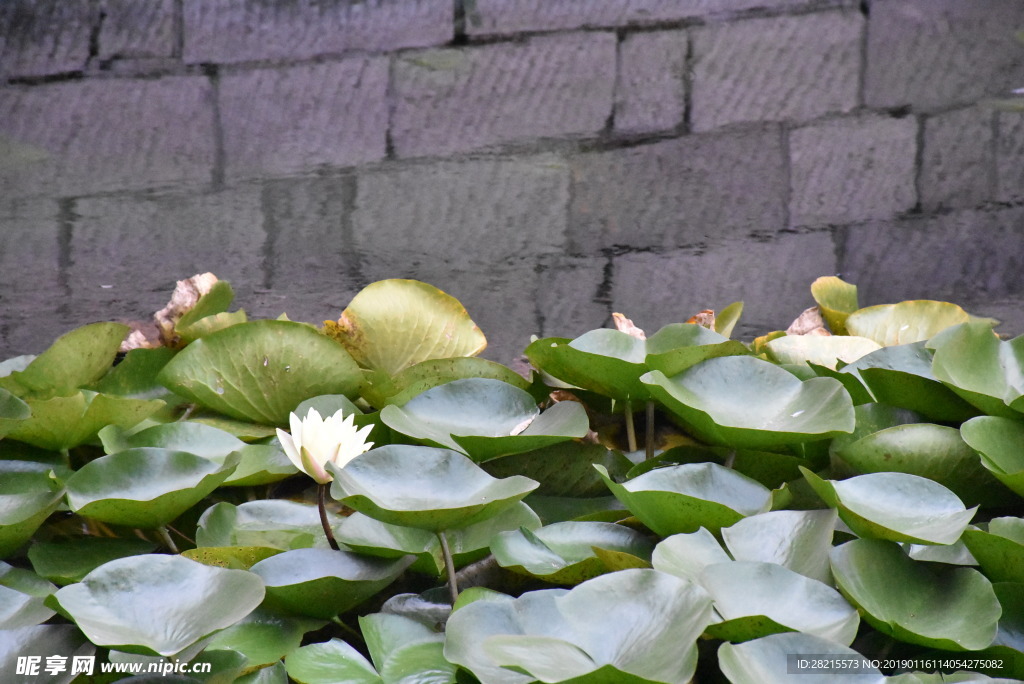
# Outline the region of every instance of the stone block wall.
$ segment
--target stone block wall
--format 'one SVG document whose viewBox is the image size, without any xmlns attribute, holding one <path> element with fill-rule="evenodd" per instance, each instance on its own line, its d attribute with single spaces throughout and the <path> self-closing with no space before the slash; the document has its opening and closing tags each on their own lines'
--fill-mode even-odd
<svg viewBox="0 0 1024 684">
<path fill-rule="evenodd" d="M 1004 332 L 1024 333 L 1024 114 L 994 104 L 1024 82 L 1024 48 L 1013 35 L 1024 26 L 1024 3 L 1015 0 L 7 0 L 0 4 L 0 358 L 39 351 L 67 328 L 95 320 L 146 318 L 165 303 L 175 280 L 208 269 L 229 280 L 249 313 L 317 322 L 337 317 L 353 294 L 376 278 L 411 277 L 428 281 L 460 298 L 491 340 L 488 357 L 509 362 L 535 334 L 574 336 L 622 311 L 649 330 L 743 298 L 747 307 L 738 332 L 747 337 L 783 327 L 812 301 L 807 286 L 818 275 L 839 273 L 860 287 L 862 304 L 941 297 L 1004 320 Z"/>
</svg>

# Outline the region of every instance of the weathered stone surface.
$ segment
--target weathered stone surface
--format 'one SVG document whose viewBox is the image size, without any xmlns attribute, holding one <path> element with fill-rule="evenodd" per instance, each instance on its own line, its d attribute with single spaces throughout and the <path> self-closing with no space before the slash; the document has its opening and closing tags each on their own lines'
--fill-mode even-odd
<svg viewBox="0 0 1024 684">
<path fill-rule="evenodd" d="M 545 337 L 552 336 L 573 338 L 589 330 L 604 326 L 609 316 L 610 293 L 603 290 L 607 272 L 610 268 L 608 259 L 604 257 L 574 257 L 557 256 L 541 259 L 536 277 L 536 298 L 540 326 L 538 334 Z"/>
<path fill-rule="evenodd" d="M 0 162 L 0 185 L 8 196 L 61 196 L 165 186 L 175 184 L 194 186 L 209 183 L 214 162 L 213 118 L 209 82 L 201 76 L 156 79 L 96 79 L 35 86 L 0 88 L 0 149 L 6 148 L 6 159 Z"/>
<path fill-rule="evenodd" d="M 1024 223 L 1024 209 L 1017 207 L 997 210 L 967 210 L 939 216 L 914 218 L 895 222 L 876 222 L 846 229 L 841 245 L 840 269 L 845 279 L 857 284 L 862 305 L 894 302 L 906 299 L 945 299 L 965 306 L 972 313 L 989 316 L 998 313 L 988 306 L 1008 299 L 1017 302 L 1016 314 L 999 330 L 1018 334 L 1024 332 L 1024 247 L 1020 228 Z M 999 317 L 1005 317 L 1008 307 L 1003 307 Z"/>
<path fill-rule="evenodd" d="M 617 41 L 612 33 L 573 33 L 529 39 L 523 43 L 508 43 L 466 48 L 403 53 L 395 58 L 392 87 L 394 95 L 391 135 L 397 156 L 447 154 L 535 138 L 594 135 L 603 129 L 612 111 Z"/>
<path fill-rule="evenodd" d="M 383 57 L 350 59 L 282 68 L 267 68 L 226 73 L 221 77 L 219 87 L 220 117 L 222 123 L 227 177 L 242 178 L 313 171 L 323 167 L 345 167 L 383 159 L 386 151 L 387 111 L 387 63 Z"/>
<path fill-rule="evenodd" d="M 735 241 L 705 250 L 683 249 L 662 253 L 634 253 L 616 257 L 613 286 L 613 310 L 624 312 L 638 325 L 646 330 L 655 330 L 670 323 L 681 322 L 705 308 L 720 310 L 734 301 L 744 300 L 744 312 L 734 335 L 746 339 L 777 329 L 783 329 L 806 308 L 814 305 L 808 286 L 818 277 L 835 273 L 836 262 L 832 236 L 828 231 L 802 234 L 783 234 L 767 241 Z"/>
<path fill-rule="evenodd" d="M 795 226 L 847 223 L 875 218 L 884 218 L 912 208 L 917 201 L 914 185 L 917 125 L 912 117 L 898 119 L 876 116 L 862 116 L 827 121 L 791 131 L 790 137 L 791 173 L 792 177 L 791 222 Z"/>
<path fill-rule="evenodd" d="M 0 5 L 0 80 L 17 77 L 34 77 L 83 71 L 90 53 L 90 37 L 93 27 L 99 20 L 99 13 L 94 3 L 87 0 L 4 0 Z"/>
<path fill-rule="evenodd" d="M 178 44 L 178 28 L 175 16 L 175 0 L 103 0 L 102 5 L 104 16 L 99 35 L 99 54 L 100 58 L 121 57 L 174 57 Z"/>
<path fill-rule="evenodd" d="M 968 108 L 926 118 L 924 122 L 924 143 L 920 181 L 921 204 L 926 211 L 941 208 L 973 206 L 992 198 L 995 185 L 995 167 L 993 139 L 994 112 L 988 106 Z"/>
<path fill-rule="evenodd" d="M 296 60 L 351 51 L 378 51 L 438 45 L 448 42 L 454 34 L 452 0 L 370 0 L 363 2 L 338 0 L 184 0 L 184 58 L 187 63 L 228 63 L 258 60 L 285 59 Z"/>
<path fill-rule="evenodd" d="M 746 20 L 697 28 L 693 31 L 692 122 L 694 130 L 706 130 L 736 122 L 774 120 L 807 120 L 827 113 L 849 111 L 858 105 L 858 80 L 861 67 L 861 37 L 865 22 L 861 14 L 851 9 L 802 15 Z"/>
<path fill-rule="evenodd" d="M 1024 199 L 1024 112 L 999 112 L 997 116 L 998 138 L 996 147 L 997 179 L 996 199 L 1005 202 L 1014 202 Z"/>
<path fill-rule="evenodd" d="M 422 256 L 443 259 L 454 268 L 461 268 L 470 261 L 499 260 L 523 255 L 530 256 L 561 251 L 565 245 L 569 171 L 564 161 L 555 155 L 540 155 L 512 160 L 492 159 L 449 161 L 411 165 L 364 173 L 358 176 L 357 208 L 354 217 L 355 243 L 360 251 L 368 253 L 399 253 L 414 261 Z"/>
<path fill-rule="evenodd" d="M 676 128 L 683 122 L 685 110 L 685 78 L 687 43 L 686 33 L 682 30 L 630 33 L 619 46 L 619 69 L 616 89 L 614 130 L 623 133 L 644 133 Z"/>
<path fill-rule="evenodd" d="M 262 266 L 265 239 L 258 187 L 245 187 L 209 194 L 180 194 L 106 197 L 81 199 L 74 203 L 74 219 L 69 247 L 73 256 L 69 271 L 71 305 L 79 316 L 101 320 L 115 318 L 147 318 L 166 304 L 177 280 L 208 271 L 230 281 L 236 292 L 238 306 L 244 308 L 247 296 L 263 279 Z"/>
<path fill-rule="evenodd" d="M 726 135 L 695 135 L 649 145 L 578 155 L 572 158 L 573 185 L 570 224 L 572 252 L 589 253 L 616 245 L 669 248 L 743 236 L 753 232 L 773 232 L 784 227 L 786 186 L 780 131 L 773 128 Z"/>
<path fill-rule="evenodd" d="M 1014 33 L 1024 22 L 1024 3 L 1015 0 L 875 0 L 872 4 L 868 33 L 865 97 L 866 105 L 874 107 L 893 107 L 910 105 L 921 111 L 972 102 L 986 95 L 998 95 L 1010 88 L 1021 86 L 1020 78 L 1024 64 L 1024 46 L 1015 40 Z"/>
<path fill-rule="evenodd" d="M 533 31 L 548 31 L 596 27 L 611 27 L 645 25 L 732 13 L 757 8 L 783 8 L 808 5 L 807 0 L 688 0 L 684 2 L 676 0 L 475 0 L 466 4 L 466 32 L 471 35 L 505 34 Z M 818 3 L 827 7 L 841 3 L 827 0 Z"/>
</svg>

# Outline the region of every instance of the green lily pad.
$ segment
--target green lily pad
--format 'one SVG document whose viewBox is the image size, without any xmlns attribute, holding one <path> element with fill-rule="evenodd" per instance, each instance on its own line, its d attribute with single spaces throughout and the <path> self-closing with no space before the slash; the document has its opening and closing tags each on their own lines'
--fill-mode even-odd
<svg viewBox="0 0 1024 684">
<path fill-rule="evenodd" d="M 646 374 L 641 378 L 658 400 L 700 438 L 711 443 L 748 448 L 760 448 L 828 438 L 853 431 L 854 425 L 853 406 L 850 397 L 839 382 L 830 378 L 816 378 L 803 382 L 778 366 L 751 356 L 731 356 L 708 360 L 670 378 L 658 371 Z"/>
<path fill-rule="evenodd" d="M 704 568 L 713 565 L 729 562 L 733 560 L 708 529 L 701 528 L 692 533 L 683 533 L 670 536 L 658 543 L 652 554 L 652 564 L 655 569 L 699 584 Z"/>
<path fill-rule="evenodd" d="M 795 511 L 785 510 L 767 512 L 745 518 L 730 527 L 722 529 L 722 537 L 731 555 L 738 561 L 758 561 L 774 563 L 805 576 L 827 584 L 832 582 L 829 559 L 837 515 L 833 509 L 823 510 Z"/>
<path fill-rule="evenodd" d="M 377 613 L 359 618 L 360 629 L 366 641 L 368 651 L 384 682 L 428 682 L 432 684 L 449 684 L 455 682 L 455 666 L 444 659 L 443 652 L 444 635 L 415 620 L 399 615 Z"/>
<path fill-rule="evenodd" d="M 945 487 L 929 479 L 905 473 L 874 473 L 837 481 L 822 479 L 809 470 L 802 468 L 805 479 L 819 496 L 830 506 L 837 509 L 840 518 L 859 536 L 902 542 L 926 544 L 952 544 L 960 537 L 975 513 L 975 507 L 967 511 L 959 498 Z"/>
<path fill-rule="evenodd" d="M 994 519 L 989 522 L 987 531 L 973 528 L 966 530 L 963 534 L 963 542 L 978 562 L 985 574 L 994 582 L 1024 582 L 1024 520 L 1018 518 L 1004 517 Z"/>
<path fill-rule="evenodd" d="M 1019 446 L 1024 443 L 1024 423 L 995 416 L 978 416 L 962 424 L 959 431 L 965 443 L 981 457 L 981 465 L 985 468 L 997 479 L 1019 495 L 1024 496 L 1024 453 Z"/>
<path fill-rule="evenodd" d="M 234 291 L 228 281 L 218 280 L 211 284 L 207 292 L 201 295 L 190 309 L 182 314 L 175 326 L 175 331 L 180 333 L 181 329 L 186 328 L 207 317 L 226 312 L 234 299 Z"/>
<path fill-rule="evenodd" d="M 249 667 L 274 663 L 299 648 L 305 633 L 322 626 L 322 622 L 313 620 L 285 617 L 259 609 L 256 609 L 241 620 L 216 634 L 207 646 L 206 651 L 227 649 L 242 653 L 246 658 Z"/>
<path fill-rule="evenodd" d="M 853 441 L 837 439 L 833 444 L 832 453 L 860 473 L 896 472 L 913 474 L 933 480 L 950 490 L 968 505 L 1003 505 L 1014 502 L 1016 497 L 1008 491 L 984 468 L 977 455 L 965 442 L 956 428 L 925 423 L 897 425 L 880 429 Z"/>
<path fill-rule="evenodd" d="M 732 333 L 742 314 L 744 308 L 744 304 L 741 300 L 728 305 L 717 313 L 714 325 L 714 331 L 726 337 L 731 337 Z"/>
<path fill-rule="evenodd" d="M 499 565 L 525 575 L 540 578 L 552 584 L 574 585 L 615 569 L 607 566 L 602 558 L 597 555 L 597 549 L 624 553 L 649 563 L 654 546 L 649 538 L 627 527 L 603 522 L 563 522 L 550 525 L 534 531 L 525 528 L 499 533 L 491 543 L 491 549 Z"/>
<path fill-rule="evenodd" d="M 28 405 L 13 394 L 6 390 L 0 388 L 0 438 L 4 437 L 20 423 L 31 416 L 31 411 Z"/>
<path fill-rule="evenodd" d="M 646 341 L 646 353 L 645 364 L 648 370 L 658 370 L 670 376 L 677 374 L 696 364 L 711 358 L 736 355 L 746 355 L 750 353 L 749 349 L 739 341 L 729 340 L 727 335 L 710 330 L 700 325 L 684 323 L 676 323 L 663 327 Z"/>
<path fill-rule="evenodd" d="M 19 396 L 31 395 L 39 399 L 57 396 L 65 396 L 96 381 L 110 369 L 121 342 L 129 331 L 128 326 L 117 323 L 94 323 L 73 330 L 61 336 L 45 351 L 34 359 L 22 370 L 12 372 L 0 379 L 0 388 L 6 389 Z"/>
<path fill-rule="evenodd" d="M 424 391 L 457 380 L 472 378 L 487 378 L 504 382 L 524 390 L 531 389 L 531 383 L 516 372 L 496 362 L 474 357 L 457 357 L 422 361 L 392 376 L 382 370 L 367 373 L 367 382 L 362 391 L 363 397 L 373 406 L 379 408 L 392 404 L 402 406 Z"/>
<path fill-rule="evenodd" d="M 208 509 L 201 515 L 196 532 L 196 544 L 201 547 L 263 547 L 284 550 L 313 547 L 328 548 L 328 542 L 324 534 L 317 506 L 278 499 L 268 499 L 244 503 L 237 506 L 224 502 L 216 504 Z M 342 518 L 328 511 L 329 524 L 335 529 L 342 522 Z"/>
<path fill-rule="evenodd" d="M 87 575 L 82 582 L 61 588 L 53 595 L 56 601 L 93 643 L 128 652 L 152 655 L 173 656 L 184 651 L 209 635 L 233 624 L 248 614 L 264 599 L 264 588 L 260 578 L 248 572 L 210 567 L 178 556 L 144 555 L 119 559 L 105 564 Z"/>
<path fill-rule="evenodd" d="M 273 610 L 322 619 L 329 619 L 358 605 L 390 584 L 414 561 L 409 555 L 398 559 L 386 559 L 363 556 L 345 551 L 309 548 L 287 551 L 268 558 L 252 566 L 250 571 L 262 579 L 266 587 L 266 606 Z"/>
<path fill-rule="evenodd" d="M 680 465 L 654 470 L 621 484 L 615 483 L 601 465 L 594 465 L 611 491 L 638 519 L 657 534 L 663 537 L 679 533 L 697 531 L 701 526 L 713 531 L 730 526 L 744 517 L 767 511 L 771 504 L 771 492 L 755 480 L 713 463 Z"/>
<path fill-rule="evenodd" d="M 858 378 L 870 392 L 874 401 L 884 404 L 912 410 L 931 420 L 939 422 L 960 422 L 978 414 L 977 410 L 936 379 L 932 371 L 932 354 L 926 347 L 924 341 L 886 347 L 865 356 L 843 368 L 840 374 L 851 374 Z"/>
<path fill-rule="evenodd" d="M 529 345 L 524 353 L 534 366 L 562 381 L 578 387 L 620 400 L 646 400 L 650 393 L 639 381 L 639 377 L 648 370 L 645 361 L 647 353 L 645 341 L 616 330 L 602 328 L 589 331 L 573 340 L 562 338 L 546 338 L 537 340 Z"/>
<path fill-rule="evenodd" d="M 204 406 L 234 418 L 274 425 L 285 425 L 293 408 L 305 399 L 323 394 L 342 394 L 354 398 L 361 384 L 361 374 L 355 362 L 343 347 L 306 325 L 287 321 L 259 320 L 233 326 L 208 335 L 189 345 L 163 368 L 157 379 L 174 392 Z"/>
<path fill-rule="evenodd" d="M 99 430 L 108 425 L 116 425 L 123 428 L 134 426 L 164 406 L 164 402 L 159 400 L 143 400 L 95 393 L 87 390 L 81 390 L 70 396 L 60 396 L 47 399 L 25 399 L 33 415 L 29 419 L 19 422 L 6 436 L 45 449 L 58 451 L 94 441 Z"/>
<path fill-rule="evenodd" d="M 216 489 L 234 470 L 240 460 L 236 453 L 219 464 L 186 452 L 147 447 L 130 449 L 96 459 L 85 465 L 66 481 L 68 506 L 81 515 L 110 523 L 146 528 L 157 527 L 168 523 Z"/>
<path fill-rule="evenodd" d="M 334 478 L 331 487 L 331 495 L 343 504 L 383 522 L 429 530 L 435 532 L 467 526 L 494 516 L 518 502 L 538 486 L 537 482 L 521 476 L 514 476 L 500 480 L 491 477 L 465 456 L 451 450 L 403 445 L 388 445 L 359 455 L 341 469 L 328 462 L 327 468 Z"/>
<path fill-rule="evenodd" d="M 573 441 L 569 441 L 528 452 L 501 457 L 481 464 L 485 471 L 496 477 L 507 477 L 513 475 L 523 475 L 540 482 L 535 494 L 558 497 L 595 497 L 607 493 L 607 489 L 600 477 L 591 466 L 598 462 L 606 467 L 614 478 L 622 478 L 633 466 L 632 462 L 620 453 L 600 445 Z"/>
<path fill-rule="evenodd" d="M 1001 608 L 990 582 L 980 572 L 969 568 L 922 563 L 907 557 L 895 543 L 874 539 L 856 539 L 835 548 L 832 553 L 833 574 L 838 588 L 861 612 L 865 620 L 876 629 L 901 641 L 951 651 L 977 650 L 990 646 L 995 636 Z"/>
<path fill-rule="evenodd" d="M 213 333 L 248 321 L 248 317 L 244 309 L 233 312 L 222 312 L 204 317 L 187 326 L 182 326 L 180 320 L 175 330 L 181 341 L 187 344 Z"/>
<path fill-rule="evenodd" d="M 711 602 L 707 594 L 695 584 L 649 569 L 634 569 L 603 575 L 583 583 L 570 591 L 552 590 L 529 592 L 516 599 L 500 598 L 472 602 L 455 610 L 447 623 L 444 656 L 451 662 L 471 671 L 482 683 L 524 684 L 539 678 L 548 682 L 571 680 L 605 682 L 689 682 L 697 662 L 696 640 L 711 620 Z"/>
<path fill-rule="evenodd" d="M 857 634 L 859 619 L 857 612 L 835 589 L 819 581 L 811 579 L 774 563 L 751 561 L 736 561 L 705 566 L 700 578 L 700 584 L 711 595 L 716 610 L 724 621 L 707 626 L 710 635 L 732 641 L 746 641 L 782 631 L 798 631 L 819 636 L 848 646 Z"/>
<path fill-rule="evenodd" d="M 767 342 L 769 359 L 780 364 L 802 364 L 810 362 L 835 370 L 838 363 L 850 364 L 881 348 L 879 344 L 867 338 L 851 336 L 786 335 Z"/>
<path fill-rule="evenodd" d="M 417 557 L 410 570 L 438 576 L 444 574 L 444 563 L 440 541 L 437 535 L 427 530 L 384 523 L 361 513 L 354 513 L 344 519 L 335 532 L 337 540 L 355 552 L 391 558 L 413 555 Z M 539 517 L 524 503 L 520 502 L 494 516 L 470 526 L 446 531 L 446 537 L 456 568 L 462 567 L 485 556 L 492 541 L 498 533 L 521 528 L 536 529 L 542 525 Z"/>
<path fill-rule="evenodd" d="M 181 553 L 183 557 L 208 565 L 225 568 L 247 570 L 257 563 L 283 551 L 266 547 L 245 547 L 233 546 L 231 547 L 199 547 L 187 550 Z"/>
<path fill-rule="evenodd" d="M 724 643 L 718 649 L 718 663 L 723 674 L 734 684 L 791 684 L 795 678 L 803 684 L 831 684 L 835 682 L 855 681 L 859 684 L 885 684 L 888 680 L 877 668 L 867 666 L 868 660 L 855 650 L 819 636 L 795 632 L 775 634 L 738 644 Z M 826 659 L 837 661 L 837 667 L 821 671 L 811 670 L 815 663 Z M 806 661 L 806 665 L 801 668 L 801 661 Z"/>
<path fill-rule="evenodd" d="M 383 681 L 369 661 L 354 648 L 342 640 L 334 638 L 327 642 L 304 646 L 288 655 L 285 662 L 288 676 L 300 684 L 336 684 L 341 681 L 350 684 L 383 684 Z"/>
<path fill-rule="evenodd" d="M 44 599 L 57 589 L 54 585 L 30 571 L 13 567 L 0 561 L 0 630 L 8 630 L 37 625 L 48 620 L 55 612 L 44 605 Z"/>
<path fill-rule="evenodd" d="M 989 414 L 1020 420 L 1024 411 L 1024 335 L 1007 342 L 999 340 L 986 323 L 964 323 L 928 343 L 934 350 L 932 369 L 935 377 L 972 405 Z"/>
<path fill-rule="evenodd" d="M 11 677 L 10 681 L 20 684 L 29 684 L 44 680 L 38 675 L 26 675 L 22 677 L 14 677 L 13 673 L 18 672 L 19 658 L 38 658 L 40 674 L 45 673 L 46 657 L 63 656 L 69 664 L 75 656 L 87 658 L 94 657 L 96 647 L 88 641 L 74 625 L 60 624 L 50 624 L 4 630 L 0 639 L 0 671 Z M 54 676 L 44 675 L 46 684 L 68 684 L 80 675 L 71 673 L 69 667 L 69 671 Z"/>
<path fill-rule="evenodd" d="M 413 280 L 391 279 L 371 283 L 357 294 L 342 313 L 333 333 L 362 367 L 382 371 L 392 375 L 425 360 L 478 355 L 486 346 L 486 338 L 457 299 L 428 284 Z"/>
<path fill-rule="evenodd" d="M 627 472 L 626 478 L 634 478 L 651 470 L 667 466 L 694 463 L 713 462 L 723 465 L 731 460 L 733 470 L 749 477 L 771 488 L 779 487 L 786 482 L 800 477 L 799 465 L 807 466 L 811 465 L 810 461 L 795 455 L 755 450 L 705 446 L 688 446 L 672 447 L 652 459 L 640 462 Z"/>
<path fill-rule="evenodd" d="M 56 510 L 64 495 L 64 490 L 45 472 L 13 472 L 4 474 L 0 481 L 0 558 L 7 557 L 29 540 L 50 514 Z"/>
<path fill-rule="evenodd" d="M 883 347 L 905 344 L 927 340 L 944 329 L 969 321 L 970 317 L 962 308 L 952 303 L 928 300 L 912 300 L 898 303 L 867 307 L 850 314 L 845 323 L 848 334 L 866 337 L 873 340 Z"/>
<path fill-rule="evenodd" d="M 526 391 L 498 380 L 483 378 L 470 378 L 455 381 L 427 390 L 401 407 L 390 405 L 381 410 L 381 421 L 395 430 L 431 445 L 463 452 L 478 462 L 513 453 L 520 453 L 585 436 L 590 427 L 584 406 L 576 402 L 559 402 L 543 413 L 539 411 L 533 397 Z"/>
<path fill-rule="evenodd" d="M 607 522 L 617 522 L 632 516 L 625 506 L 614 496 L 609 493 L 605 496 L 591 497 L 545 496 L 533 493 L 524 500 L 538 515 L 544 524 L 576 520 L 580 521 L 591 520 Z M 601 485 L 608 491 L 602 480 Z"/>
<path fill-rule="evenodd" d="M 859 309 L 856 285 L 850 284 L 834 276 L 825 276 L 815 280 L 810 289 L 813 297 L 817 303 L 822 316 L 828 325 L 830 330 L 836 335 L 847 335 L 847 330 L 845 324 L 848 316 Z"/>
<path fill-rule="evenodd" d="M 58 542 L 34 542 L 28 551 L 28 557 L 36 573 L 42 577 L 61 586 L 79 582 L 90 572 L 101 565 L 119 558 L 150 553 L 155 549 L 156 545 L 150 542 L 138 539 L 102 538 L 90 537 Z"/>
</svg>

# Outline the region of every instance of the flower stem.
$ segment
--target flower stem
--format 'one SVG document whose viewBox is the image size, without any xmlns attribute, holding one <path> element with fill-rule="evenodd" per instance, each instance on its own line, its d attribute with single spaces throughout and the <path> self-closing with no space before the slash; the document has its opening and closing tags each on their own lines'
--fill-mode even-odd
<svg viewBox="0 0 1024 684">
<path fill-rule="evenodd" d="M 632 402 L 628 400 L 625 403 L 625 417 L 627 437 L 628 449 L 630 453 L 637 451 L 637 447 L 636 434 L 632 410 Z"/>
<path fill-rule="evenodd" d="M 458 589 L 454 564 L 446 536 L 444 531 L 439 531 L 437 534 L 441 545 L 452 603 L 454 605 L 458 597 L 459 592 Z"/>
<path fill-rule="evenodd" d="M 646 424 L 645 447 L 645 458 L 648 460 L 653 459 L 655 447 L 654 441 L 655 415 L 655 403 L 649 399 L 646 404 Z"/>
<path fill-rule="evenodd" d="M 157 531 L 167 547 L 172 553 L 177 554 L 180 552 L 174 543 L 172 538 L 166 526 L 162 526 L 157 527 Z"/>
<path fill-rule="evenodd" d="M 318 506 L 321 523 L 330 547 L 334 550 L 340 550 L 338 545 L 335 539 L 328 520 L 325 502 L 326 493 L 330 483 L 318 484 Z"/>
</svg>

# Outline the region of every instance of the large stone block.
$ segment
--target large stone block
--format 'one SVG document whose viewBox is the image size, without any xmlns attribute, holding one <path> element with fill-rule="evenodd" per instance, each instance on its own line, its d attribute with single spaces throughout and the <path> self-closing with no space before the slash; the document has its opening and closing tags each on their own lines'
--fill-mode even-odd
<svg viewBox="0 0 1024 684">
<path fill-rule="evenodd" d="M 941 208 L 973 206 L 992 198 L 995 190 L 995 162 L 993 153 L 994 125 L 995 113 L 988 106 L 968 108 L 926 118 L 924 122 L 924 142 L 920 180 L 921 203 L 925 211 Z"/>
<path fill-rule="evenodd" d="M 610 273 L 610 260 L 605 257 L 571 257 L 558 255 L 540 260 L 536 280 L 536 299 L 539 318 L 538 335 L 574 338 L 592 329 L 604 326 L 609 317 L 610 293 L 604 290 Z"/>
<path fill-rule="evenodd" d="M 616 62 L 616 39 L 612 33 L 574 33 L 534 38 L 521 43 L 506 43 L 467 48 L 402 53 L 395 58 L 392 87 L 394 95 L 391 134 L 396 154 L 403 157 L 452 153 L 536 138 L 594 135 L 602 130 L 612 112 Z"/>
<path fill-rule="evenodd" d="M 219 84 L 220 119 L 223 129 L 226 175 L 232 179 L 315 171 L 323 167 L 347 167 L 383 159 L 386 153 L 387 117 L 387 61 L 382 56 L 286 67 L 258 69 L 224 73 Z"/>
<path fill-rule="evenodd" d="M 260 60 L 297 60 L 352 51 L 386 51 L 406 47 L 421 47 L 443 44 L 452 39 L 454 10 L 451 0 L 372 0 L 361 2 L 341 0 L 184 0 L 184 60 L 188 63 L 227 63 Z"/>
<path fill-rule="evenodd" d="M 858 106 L 858 84 L 861 65 L 861 39 L 864 23 L 862 15 L 852 9 L 801 15 L 754 19 L 706 26 L 693 30 L 692 98 L 692 125 L 694 130 L 706 130 L 736 122 L 774 120 L 806 120 L 832 112 L 847 112 Z"/>
<path fill-rule="evenodd" d="M 472 261 L 499 261 L 507 258 L 560 252 L 565 246 L 569 172 L 566 162 L 553 154 L 515 159 L 469 159 L 410 165 L 360 173 L 358 179 L 357 208 L 354 215 L 355 244 L 365 253 L 398 253 L 415 262 L 421 257 L 440 258 L 457 269 Z"/>
<path fill-rule="evenodd" d="M 87 0 L 4 0 L 0 5 L 0 80 L 19 77 L 35 77 L 83 71 L 90 56 L 90 38 L 93 28 L 99 22 L 99 12 L 94 2 Z"/>
<path fill-rule="evenodd" d="M 912 117 L 898 119 L 876 116 L 862 116 L 827 121 L 794 130 L 790 134 L 791 174 L 792 179 L 791 224 L 798 226 L 848 223 L 875 218 L 885 218 L 911 209 L 916 204 L 915 167 L 917 124 Z"/>
<path fill-rule="evenodd" d="M 173 57 L 178 50 L 179 34 L 175 0 L 103 0 L 104 17 L 99 35 L 99 54 L 100 58 L 121 57 Z"/>
<path fill-rule="evenodd" d="M 872 4 L 868 33 L 865 95 L 866 105 L 874 107 L 911 106 L 918 110 L 929 110 L 973 102 L 987 95 L 997 95 L 1012 87 L 1021 87 L 1020 76 L 1024 67 L 1024 46 L 1015 40 L 1014 34 L 1024 23 L 1024 3 L 1014 0 L 875 0 Z"/>
<path fill-rule="evenodd" d="M 0 185 L 8 196 L 64 196 L 178 185 L 202 185 L 210 182 L 215 157 L 213 118 L 213 106 L 208 79 L 196 76 L 155 79 L 95 79 L 35 86 L 0 88 L 0 145 L 7 147 L 5 161 L 0 164 Z"/>
<path fill-rule="evenodd" d="M 998 112 L 997 117 L 998 138 L 996 148 L 997 176 L 997 200 L 1005 202 L 1015 202 L 1024 199 L 1024 112 Z"/>
<path fill-rule="evenodd" d="M 676 128 L 683 122 L 685 111 L 685 78 L 687 43 L 686 32 L 681 30 L 631 33 L 619 44 L 619 70 L 616 89 L 614 129 L 617 133 L 644 133 Z"/>
<path fill-rule="evenodd" d="M 648 145 L 578 155 L 572 158 L 573 186 L 570 225 L 572 250 L 576 253 L 589 253 L 615 246 L 672 248 L 765 232 L 772 233 L 785 227 L 785 197 L 787 192 L 780 132 L 776 128 L 725 135 L 696 135 Z"/>
<path fill-rule="evenodd" d="M 1024 223 L 1024 209 L 1016 207 L 1007 209 L 969 210 L 929 217 L 920 217 L 894 222 L 878 222 L 847 228 L 840 246 L 840 269 L 845 279 L 857 284 L 862 306 L 911 299 L 944 299 L 960 304 L 974 314 L 991 315 L 996 313 L 989 305 L 1008 300 L 1017 300 L 1018 306 L 1010 332 L 1024 333 L 1024 243 L 1021 238 L 1021 227 Z"/>
<path fill-rule="evenodd" d="M 485 35 L 600 27 L 639 26 L 721 15 L 758 8 L 778 9 L 809 5 L 806 0 L 667 0 L 475 0 L 466 3 L 466 32 L 471 35 Z M 823 5 L 836 5 L 836 1 L 826 0 Z"/>
<path fill-rule="evenodd" d="M 633 253 L 616 257 L 613 286 L 613 310 L 624 313 L 645 330 L 654 331 L 667 324 L 685 321 L 699 311 L 708 308 L 719 311 L 734 301 L 744 301 L 744 310 L 734 336 L 747 339 L 778 329 L 784 329 L 806 308 L 815 304 L 808 288 L 818 276 L 835 274 L 836 261 L 832 236 L 826 232 L 782 234 L 768 241 L 730 241 L 706 250 L 683 249 L 660 253 Z"/>
<path fill-rule="evenodd" d="M 245 187 L 208 194 L 179 194 L 99 197 L 75 201 L 70 240 L 71 264 L 68 271 L 72 305 L 77 316 L 99 319 L 147 319 L 166 304 L 177 280 L 208 271 L 232 283 L 242 309 L 249 293 L 262 284 L 265 234 L 258 187 Z"/>
</svg>

